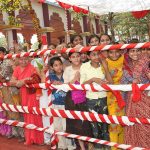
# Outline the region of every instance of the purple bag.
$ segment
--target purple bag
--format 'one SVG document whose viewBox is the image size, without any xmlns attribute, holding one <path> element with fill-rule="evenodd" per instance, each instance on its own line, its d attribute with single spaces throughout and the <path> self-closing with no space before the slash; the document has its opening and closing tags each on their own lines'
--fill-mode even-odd
<svg viewBox="0 0 150 150">
<path fill-rule="evenodd" d="M 82 103 L 86 101 L 86 92 L 81 90 L 75 90 L 71 91 L 71 96 L 74 103 L 74 104 L 78 104 Z M 75 83 L 76 84 L 80 84 L 77 80 Z"/>
</svg>

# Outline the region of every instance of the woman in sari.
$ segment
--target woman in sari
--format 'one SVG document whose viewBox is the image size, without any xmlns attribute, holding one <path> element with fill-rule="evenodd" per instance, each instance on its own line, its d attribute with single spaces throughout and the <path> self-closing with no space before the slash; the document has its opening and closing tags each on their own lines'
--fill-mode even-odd
<svg viewBox="0 0 150 150">
<path fill-rule="evenodd" d="M 10 60 L 6 59 L 4 60 L 0 59 L 0 82 L 6 82 L 10 80 L 12 73 L 12 69 L 10 64 Z M 8 103 L 12 102 L 10 92 L 9 87 L 3 87 L 5 86 L 1 87 L 0 88 L 0 103 L 5 103 L 10 104 Z M 0 134 L 3 135 L 7 136 L 8 138 L 12 136 L 12 127 L 8 125 L 6 125 L 0 124 Z M 0 112 L 0 118 L 3 119 L 11 119 L 12 117 L 13 112 L 12 114 L 12 112 L 4 111 L 2 112 Z M 6 53 L 6 49 L 4 47 L 0 47 L 0 58 L 2 58 Z"/>
<path fill-rule="evenodd" d="M 17 66 L 14 70 L 12 78 L 12 84 L 13 84 L 20 88 L 21 97 L 22 101 L 21 100 L 22 106 L 35 107 L 39 107 L 39 102 L 36 98 L 36 90 L 32 88 L 27 88 L 22 85 L 28 84 L 39 83 L 40 81 L 40 79 L 36 72 L 36 70 L 30 63 L 28 58 L 20 58 L 19 61 L 19 66 Z M 35 143 L 36 144 L 43 144 L 43 133 L 39 131 L 33 130 L 25 129 L 25 140 L 26 140 L 25 144 L 28 145 Z M 24 122 L 31 124 L 33 124 L 39 127 L 42 127 L 42 117 L 38 115 L 28 114 L 24 114 Z"/>
<path fill-rule="evenodd" d="M 146 58 L 144 55 L 141 55 L 141 51 L 137 49 L 132 49 L 128 50 L 126 57 L 125 55 L 125 60 L 123 74 L 122 81 L 120 81 L 124 84 L 128 84 L 137 83 L 145 84 L 150 82 L 150 70 L 149 65 L 150 61 L 147 56 Z M 126 115 L 129 117 L 134 117 L 141 118 L 146 117 L 144 118 L 149 118 L 150 114 L 150 96 L 148 93 L 148 91 L 145 91 L 141 92 L 141 99 L 133 99 L 133 95 L 132 92 L 128 92 L 125 96 L 126 96 Z M 150 126 L 145 124 L 136 124 L 134 125 L 125 127 L 125 143 L 133 146 L 137 146 L 146 148 L 150 148 Z"/>
</svg>

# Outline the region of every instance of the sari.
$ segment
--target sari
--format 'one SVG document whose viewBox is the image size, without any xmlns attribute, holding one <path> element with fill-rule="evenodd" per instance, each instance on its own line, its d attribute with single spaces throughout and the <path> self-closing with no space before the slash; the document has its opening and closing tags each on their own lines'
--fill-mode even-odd
<svg viewBox="0 0 150 150">
<path fill-rule="evenodd" d="M 115 61 L 111 60 L 108 58 L 106 59 L 108 66 L 109 71 L 113 80 L 114 84 L 120 84 L 121 79 L 123 72 L 123 68 L 124 56 L 122 55 L 119 59 Z M 124 116 L 124 108 L 121 109 L 118 105 L 116 98 L 113 94 L 112 92 L 107 92 L 107 103 L 109 115 Z M 110 124 L 109 127 L 109 131 L 110 141 L 112 142 L 123 143 L 124 139 L 124 130 L 123 130 L 124 128 L 120 125 L 114 124 Z M 115 150 L 118 148 L 112 147 L 111 150 Z"/>
<path fill-rule="evenodd" d="M 5 61 L 0 61 L 0 82 L 4 82 L 8 81 L 11 77 L 12 73 L 12 68 L 10 64 L 10 60 L 3 60 Z M 4 87 L 4 86 L 0 88 L 0 103 L 4 103 L 9 104 L 12 102 L 10 91 L 10 89 L 9 91 L 10 87 Z M 0 127 L 0 134 L 3 135 L 10 136 L 12 133 L 12 127 L 8 125 L 5 125 L 1 124 Z M 15 115 L 15 113 L 7 111 L 4 111 L 0 112 L 0 118 L 3 119 L 12 119 L 13 115 L 14 113 Z"/>
<path fill-rule="evenodd" d="M 25 87 L 21 87 L 20 90 L 20 91 L 22 102 L 21 101 L 22 106 L 35 107 L 39 107 L 39 102 L 36 98 L 36 92 L 31 92 L 31 93 L 28 91 L 30 90 Z M 33 130 L 25 129 L 25 135 L 26 143 L 27 145 L 35 143 L 36 144 L 42 144 L 43 142 L 43 133 L 39 131 L 35 130 Z M 13 75 L 17 80 L 21 80 L 32 76 L 35 72 L 36 74 L 36 70 L 30 63 L 24 68 L 23 72 L 19 66 L 14 69 L 14 71 Z M 40 115 L 28 114 L 24 114 L 24 120 L 26 123 L 33 124 L 39 127 L 42 127 L 42 117 Z"/>
<path fill-rule="evenodd" d="M 147 74 L 150 73 L 149 63 L 149 59 L 143 55 L 141 55 L 141 60 L 140 58 L 134 66 L 133 64 L 129 57 L 128 56 L 124 65 L 124 70 L 122 79 L 121 83 L 127 84 L 131 84 L 132 83 L 134 79 L 138 79 L 142 85 L 143 84 L 149 83 L 149 78 L 148 80 Z M 132 126 L 126 126 L 125 129 L 125 144 L 129 144 L 133 146 L 137 146 L 145 148 L 150 148 L 150 126 L 145 124 L 136 124 Z M 148 91 L 145 91 L 141 92 L 141 97 L 140 101 L 134 102 L 133 103 L 132 96 L 132 92 L 128 92 L 126 95 L 127 98 L 126 103 L 127 101 L 126 108 L 126 115 L 129 117 L 145 118 L 149 118 L 150 114 L 150 96 L 148 95 Z"/>
</svg>

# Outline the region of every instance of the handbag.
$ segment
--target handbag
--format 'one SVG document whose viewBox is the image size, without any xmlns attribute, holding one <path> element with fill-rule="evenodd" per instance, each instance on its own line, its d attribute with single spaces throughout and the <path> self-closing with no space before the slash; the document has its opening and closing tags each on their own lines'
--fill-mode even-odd
<svg viewBox="0 0 150 150">
<path fill-rule="evenodd" d="M 27 85 L 39 83 L 41 82 L 41 80 L 38 74 L 35 73 L 31 75 L 31 78 L 33 79 L 29 80 L 25 80 L 25 84 L 29 84 Z M 29 88 L 27 88 L 28 95 L 29 94 L 35 94 L 36 93 L 36 89 L 33 87 Z"/>
<path fill-rule="evenodd" d="M 71 97 L 74 103 L 74 104 L 78 104 L 82 103 L 86 101 L 86 92 L 82 90 L 75 90 L 71 91 Z M 76 84 L 80 84 L 77 80 L 75 83 Z"/>
</svg>

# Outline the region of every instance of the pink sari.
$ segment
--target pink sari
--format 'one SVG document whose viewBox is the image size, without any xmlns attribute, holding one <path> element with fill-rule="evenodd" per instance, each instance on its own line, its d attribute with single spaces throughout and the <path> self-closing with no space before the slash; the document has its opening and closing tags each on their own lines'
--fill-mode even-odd
<svg viewBox="0 0 150 150">
<path fill-rule="evenodd" d="M 20 90 L 21 94 L 22 102 L 22 106 L 37 107 L 39 107 L 39 102 L 40 101 L 36 100 L 36 93 L 30 94 L 29 93 L 27 89 L 28 88 L 23 87 L 22 86 Z M 38 144 L 42 144 L 44 140 L 43 133 L 39 131 L 33 130 L 25 129 L 25 134 L 26 144 L 28 145 L 34 143 Z M 17 80 L 21 80 L 30 77 L 34 73 L 36 73 L 36 69 L 29 63 L 24 69 L 22 72 L 21 69 L 19 66 L 15 68 L 13 75 Z M 35 124 L 36 126 L 40 127 L 44 126 L 42 124 L 42 117 L 38 115 L 28 114 L 24 114 L 24 121 L 27 123 Z"/>
</svg>

